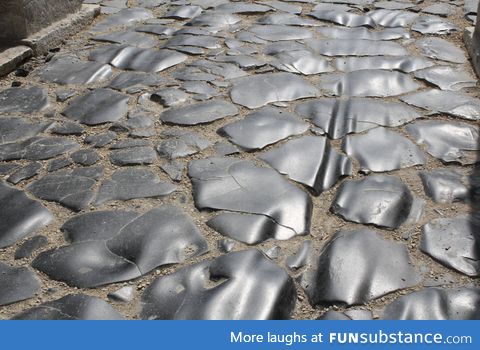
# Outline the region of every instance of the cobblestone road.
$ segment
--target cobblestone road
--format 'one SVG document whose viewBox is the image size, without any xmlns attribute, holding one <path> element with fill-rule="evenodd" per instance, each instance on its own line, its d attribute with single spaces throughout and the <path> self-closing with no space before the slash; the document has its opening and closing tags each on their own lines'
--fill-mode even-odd
<svg viewBox="0 0 480 350">
<path fill-rule="evenodd" d="M 480 102 L 477 83 L 461 39 L 464 28 L 473 24 L 476 1 L 272 0 L 264 1 L 192 0 L 166 1 L 158 0 L 85 1 L 102 4 L 103 14 L 90 26 L 45 57 L 37 58 L 0 81 L 0 286 L 0 318 L 39 319 L 77 318 L 178 319 L 327 319 L 480 318 L 480 237 L 474 214 L 480 172 L 475 166 L 479 149 Z"/>
</svg>

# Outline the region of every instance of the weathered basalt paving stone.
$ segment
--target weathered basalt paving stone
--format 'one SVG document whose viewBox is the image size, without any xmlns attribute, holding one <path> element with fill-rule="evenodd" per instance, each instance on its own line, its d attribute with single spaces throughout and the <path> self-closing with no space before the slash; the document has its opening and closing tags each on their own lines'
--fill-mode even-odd
<svg viewBox="0 0 480 350">
<path fill-rule="evenodd" d="M 47 91 L 39 87 L 30 87 L 26 88 L 18 87 L 14 87 L 1 91 L 0 92 L 0 113 L 15 113 L 32 114 L 41 112 L 49 107 L 49 101 Z"/>
<path fill-rule="evenodd" d="M 71 159 L 77 164 L 79 164 L 85 166 L 91 166 L 98 162 L 100 159 L 100 157 L 96 151 L 92 149 L 81 149 L 71 154 Z"/>
<path fill-rule="evenodd" d="M 419 32 L 423 34 L 433 34 L 440 35 L 451 34 L 455 32 L 459 31 L 459 28 L 452 23 L 448 21 L 437 16 L 421 16 L 416 19 L 411 28 L 413 32 L 414 31 Z"/>
<path fill-rule="evenodd" d="M 38 136 L 26 140 L 14 143 L 9 143 L 0 145 L 0 160 L 3 161 L 24 159 L 27 160 L 46 160 L 77 149 L 81 146 L 74 141 L 66 138 L 54 137 L 42 137 Z"/>
<path fill-rule="evenodd" d="M 463 202 L 468 201 L 469 193 L 468 180 L 458 172 L 454 170 L 444 169 L 435 169 L 430 171 L 423 171 L 419 173 L 419 175 L 423 183 L 426 194 L 438 203 L 444 203 Z"/>
<path fill-rule="evenodd" d="M 83 224 L 78 227 L 69 227 L 69 237 L 74 239 L 72 244 L 41 253 L 33 262 L 32 266 L 48 275 L 54 279 L 63 281 L 73 286 L 90 288 L 111 283 L 129 280 L 139 277 L 157 267 L 182 262 L 192 257 L 201 255 L 208 251 L 208 245 L 190 218 L 179 209 L 172 206 L 160 206 L 136 217 L 131 217 L 129 221 L 123 219 L 124 226 L 116 224 L 112 226 L 105 226 L 120 214 L 116 212 L 104 212 L 100 215 L 96 214 L 86 214 L 86 218 L 78 217 L 74 220 Z M 90 223 L 91 227 L 86 227 L 84 223 Z"/>
<path fill-rule="evenodd" d="M 464 88 L 469 87 L 476 87 L 477 80 L 472 76 L 464 69 L 460 67 L 457 68 L 449 66 L 436 66 L 434 67 L 427 68 L 415 72 L 415 77 L 421 79 L 425 80 L 434 85 L 438 86 L 441 90 L 445 90 L 458 91 Z"/>
<path fill-rule="evenodd" d="M 379 9 L 369 13 L 369 17 L 372 18 L 375 24 L 379 25 L 383 27 L 391 27 L 389 28 L 398 27 L 409 27 L 418 16 L 416 13 L 407 11 L 391 10 L 383 9 Z"/>
<path fill-rule="evenodd" d="M 449 163 L 453 162 L 463 164 L 474 164 L 477 160 L 477 153 L 480 148 L 479 143 L 479 128 L 465 123 L 431 120 L 418 121 L 411 124 L 406 127 L 407 131 L 418 144 L 424 145 L 428 153 L 435 157 L 440 159 L 444 162 Z"/>
<path fill-rule="evenodd" d="M 34 272 L 26 268 L 15 268 L 0 262 L 0 305 L 6 305 L 21 301 L 33 297 L 40 289 L 40 283 Z"/>
<path fill-rule="evenodd" d="M 258 108 L 273 102 L 290 101 L 305 98 L 314 97 L 318 94 L 318 90 L 308 82 L 295 74 L 289 73 L 267 73 L 240 78 L 236 80 L 230 93 L 233 102 L 251 109 Z"/>
<path fill-rule="evenodd" d="M 367 97 L 383 97 L 399 95 L 417 90 L 422 86 L 415 81 L 408 75 L 400 72 L 372 69 L 374 70 L 362 70 L 349 72 L 337 75 L 333 75 L 326 81 L 320 84 L 320 87 L 329 94 L 340 96 Z"/>
<path fill-rule="evenodd" d="M 160 43 L 157 40 L 150 36 L 134 31 L 122 31 L 96 36 L 91 39 L 93 40 L 103 42 L 122 44 L 142 48 L 151 48 L 156 46 Z"/>
<path fill-rule="evenodd" d="M 293 26 L 277 25 L 261 25 L 248 28 L 248 31 L 252 33 L 256 36 L 262 39 L 270 41 L 297 40 L 308 39 L 313 37 L 313 32 L 307 29 L 297 27 Z"/>
<path fill-rule="evenodd" d="M 197 35 L 189 35 L 183 34 L 185 35 L 175 35 L 163 46 L 166 48 L 175 48 L 185 46 L 190 46 L 203 48 L 208 49 L 220 49 L 219 38 L 211 36 Z"/>
<path fill-rule="evenodd" d="M 464 93 L 451 91 L 444 91 L 433 89 L 411 94 L 401 97 L 401 100 L 411 105 L 425 109 L 437 113 L 444 113 L 453 116 L 469 120 L 480 120 L 480 100 Z"/>
<path fill-rule="evenodd" d="M 302 277 L 301 283 L 312 305 L 340 303 L 350 305 L 361 304 L 398 290 L 414 286 L 418 283 L 418 277 L 411 263 L 407 250 L 404 245 L 383 239 L 380 235 L 373 231 L 365 230 L 358 230 L 354 231 L 339 231 L 323 249 L 318 257 L 312 257 L 312 262 L 306 272 Z"/>
<path fill-rule="evenodd" d="M 480 275 L 480 245 L 478 233 L 479 226 L 472 219 L 467 216 L 461 216 L 453 218 L 444 218 L 436 219 L 422 227 L 422 235 L 420 249 L 441 263 L 458 271 L 469 276 L 475 277 Z"/>
<path fill-rule="evenodd" d="M 182 6 L 175 8 L 166 13 L 163 17 L 166 18 L 179 19 L 177 20 L 187 19 L 191 19 L 201 14 L 203 10 L 200 6 Z"/>
<path fill-rule="evenodd" d="M 130 98 L 129 96 L 114 91 L 109 89 L 95 89 L 73 100 L 70 104 L 62 113 L 66 117 L 88 125 L 95 125 L 117 121 L 125 116 L 128 110 L 128 102 Z"/>
<path fill-rule="evenodd" d="M 403 136 L 386 128 L 380 127 L 371 130 L 364 134 L 358 135 L 350 135 L 346 137 L 343 146 L 343 150 L 351 157 L 357 159 L 360 164 L 361 171 L 366 172 L 383 172 L 425 164 L 426 160 L 425 154 L 412 142 Z"/>
<path fill-rule="evenodd" d="M 479 306 L 480 300 L 480 289 L 476 288 L 459 288 L 453 289 L 431 288 L 427 288 L 401 297 L 390 304 L 383 310 L 382 319 L 391 320 L 456 320 L 476 320 L 480 319 L 480 310 Z"/>
<path fill-rule="evenodd" d="M 347 72 L 368 69 L 374 69 L 395 70 L 408 73 L 421 69 L 433 66 L 434 62 L 422 57 L 410 56 L 371 56 L 367 57 L 355 57 L 337 58 L 335 61 L 335 68 L 340 71 Z"/>
<path fill-rule="evenodd" d="M 260 159 L 265 161 L 281 173 L 286 175 L 291 179 L 307 186 L 312 189 L 315 195 L 319 195 L 324 191 L 332 187 L 341 177 L 350 175 L 352 167 L 351 160 L 333 149 L 326 137 L 318 136 L 306 136 L 289 141 L 283 145 L 260 155 Z"/>
<path fill-rule="evenodd" d="M 35 236 L 31 238 L 19 246 L 19 247 L 15 252 L 14 258 L 16 260 L 30 257 L 35 251 L 44 247 L 48 244 L 48 240 L 46 236 L 38 235 L 40 236 Z"/>
<path fill-rule="evenodd" d="M 116 90 L 125 91 L 140 91 L 150 87 L 155 87 L 166 83 L 167 81 L 165 78 L 151 74 L 147 73 L 135 72 L 122 72 L 113 79 L 109 85 L 109 87 Z"/>
<path fill-rule="evenodd" d="M 142 297 L 143 306 L 141 314 L 142 319 L 274 319 L 289 319 L 296 301 L 295 287 L 291 277 L 277 265 L 265 257 L 257 249 L 243 251 L 226 254 L 214 260 L 202 262 L 198 264 L 184 268 L 170 275 L 158 278 L 145 291 Z"/>
<path fill-rule="evenodd" d="M 361 15 L 350 12 L 346 12 L 351 10 L 348 6 L 342 5 L 320 4 L 313 8 L 312 12 L 309 13 L 309 15 L 319 20 L 332 22 L 338 24 L 350 27 L 361 27 L 359 26 L 375 27 L 376 25 L 373 19 L 368 16 Z"/>
<path fill-rule="evenodd" d="M 91 29 L 92 32 L 96 33 L 108 31 L 112 28 L 119 26 L 131 25 L 137 22 L 149 19 L 153 17 L 152 12 L 148 10 L 140 8 L 130 8 L 128 9 L 124 9 L 117 13 L 109 16 L 104 20 L 100 22 Z"/>
<path fill-rule="evenodd" d="M 241 17 L 237 16 L 233 14 L 223 13 L 216 13 L 210 12 L 208 13 L 204 13 L 192 19 L 189 23 L 191 26 L 208 27 L 214 27 L 220 29 L 229 27 L 241 21 Z"/>
<path fill-rule="evenodd" d="M 431 58 L 454 63 L 466 63 L 467 59 L 463 50 L 446 40 L 439 38 L 425 38 L 417 41 L 417 46 L 420 50 L 422 54 L 426 56 Z"/>
<path fill-rule="evenodd" d="M 327 56 L 404 56 L 408 55 L 408 51 L 399 44 L 391 42 L 355 39 L 308 39 L 303 41 L 314 51 L 319 54 Z"/>
<path fill-rule="evenodd" d="M 95 197 L 94 187 L 96 186 L 96 176 L 91 176 L 86 172 L 81 172 L 77 169 L 69 172 L 59 172 L 47 175 L 38 180 L 31 183 L 27 188 L 29 191 L 37 197 L 45 200 L 57 202 L 66 207 L 76 211 L 79 211 L 91 204 Z"/>
<path fill-rule="evenodd" d="M 37 136 L 40 133 L 45 131 L 51 127 L 53 123 L 49 122 L 31 122 L 27 119 L 10 117 L 6 117 L 4 118 L 0 118 L 0 144 L 15 142 Z"/>
<path fill-rule="evenodd" d="M 392 40 L 405 38 L 405 39 L 410 37 L 409 32 L 402 28 L 389 28 L 382 30 L 376 31 L 372 31 L 362 27 L 356 28 L 328 27 L 321 27 L 315 30 L 325 37 L 335 39 L 346 39 L 369 40 Z"/>
<path fill-rule="evenodd" d="M 33 177 L 38 174 L 43 165 L 39 162 L 32 162 L 16 170 L 7 178 L 7 182 L 9 182 L 13 184 L 17 184 L 22 181 Z"/>
<path fill-rule="evenodd" d="M 112 76 L 112 68 L 108 65 L 95 62 L 85 62 L 73 57 L 62 57 L 52 61 L 38 71 L 38 75 L 41 81 L 55 83 L 64 85 L 71 84 L 86 84 L 97 83 L 106 80 Z"/>
<path fill-rule="evenodd" d="M 251 245 L 261 243 L 270 239 L 281 240 L 287 240 L 295 236 L 296 234 L 292 229 L 278 224 L 272 219 L 263 215 L 228 212 L 224 212 L 207 221 L 207 225 L 223 235 L 244 243 Z"/>
<path fill-rule="evenodd" d="M 258 24 L 271 25 L 279 25 L 300 26 L 318 26 L 322 24 L 314 20 L 300 17 L 294 14 L 290 13 L 278 12 L 279 13 L 269 14 L 262 17 L 257 21 Z M 281 4 L 286 4 L 282 2 Z"/>
<path fill-rule="evenodd" d="M 327 133 L 329 137 L 335 139 L 342 138 L 346 135 L 352 133 L 359 133 L 380 126 L 391 126 L 389 127 L 403 125 L 421 116 L 412 108 L 400 103 L 390 102 L 375 99 L 361 98 L 343 98 L 339 99 L 329 98 L 321 98 L 297 105 L 295 112 L 311 120 L 317 126 L 321 128 Z"/>
<path fill-rule="evenodd" d="M 111 178 L 103 182 L 100 188 L 96 201 L 96 205 L 100 205 L 106 202 L 116 200 L 124 201 L 137 198 L 155 198 L 165 196 L 171 194 L 176 188 L 175 186 L 169 183 L 163 182 L 160 179 L 155 173 L 145 168 L 136 168 L 115 170 Z"/>
<path fill-rule="evenodd" d="M 209 101 L 196 103 L 180 107 L 171 108 L 168 110 L 162 113 L 160 117 L 161 121 L 168 123 L 182 125 L 193 125 L 212 122 L 213 121 L 238 114 L 238 109 L 232 103 L 221 100 L 211 100 Z"/>
<path fill-rule="evenodd" d="M 276 225 L 283 226 L 291 231 L 289 238 L 297 234 L 305 234 L 309 232 L 312 206 L 311 200 L 306 193 L 288 182 L 279 174 L 275 170 L 256 166 L 252 162 L 228 158 L 210 158 L 193 161 L 189 164 L 189 175 L 193 182 L 195 204 L 200 209 L 207 208 L 225 210 L 240 213 L 254 214 L 266 216 L 268 220 L 273 220 Z"/>
<path fill-rule="evenodd" d="M 336 214 L 349 221 L 365 224 L 372 224 L 390 229 L 395 229 L 399 227 L 408 219 L 414 200 L 412 194 L 406 185 L 397 177 L 385 175 L 372 175 L 358 181 L 344 181 L 340 187 L 332 204 L 331 210 Z"/>
<path fill-rule="evenodd" d="M 334 71 L 328 60 L 305 50 L 305 51 L 282 52 L 275 55 L 275 59 L 268 63 L 271 65 L 282 71 L 306 75 L 317 74 Z"/>
<path fill-rule="evenodd" d="M 211 142 L 197 134 L 177 129 L 170 129 L 161 133 L 161 137 L 165 140 L 159 143 L 156 148 L 160 156 L 165 157 L 171 160 L 184 157 L 198 153 L 210 146 Z"/>
<path fill-rule="evenodd" d="M 54 301 L 45 303 L 33 308 L 27 310 L 13 317 L 16 320 L 118 320 L 123 319 L 122 315 L 106 302 L 98 298 L 80 294 L 71 294 Z"/>
<path fill-rule="evenodd" d="M 151 147 L 138 147 L 126 148 L 117 150 L 113 150 L 110 154 L 110 161 L 115 165 L 121 166 L 132 165 L 153 164 L 157 158 L 155 150 Z"/>
<path fill-rule="evenodd" d="M 219 5 L 215 7 L 215 10 L 220 12 L 242 14 L 254 14 L 265 13 L 274 10 L 270 7 L 259 4 L 250 3 L 236 2 L 228 2 Z"/>
<path fill-rule="evenodd" d="M 121 45 L 107 45 L 94 50 L 90 54 L 89 59 L 95 61 L 103 63 L 107 63 L 117 68 L 152 73 L 159 72 L 183 62 L 187 59 L 187 56 L 181 53 L 166 49 L 158 50 L 137 48 L 137 47 Z"/>
<path fill-rule="evenodd" d="M 294 135 L 302 134 L 308 130 L 308 124 L 298 119 L 294 114 L 271 107 L 265 107 L 248 115 L 245 119 L 226 125 L 219 130 L 220 134 L 225 136 L 232 142 L 246 150 L 262 149 L 266 146 L 287 138 Z"/>
</svg>

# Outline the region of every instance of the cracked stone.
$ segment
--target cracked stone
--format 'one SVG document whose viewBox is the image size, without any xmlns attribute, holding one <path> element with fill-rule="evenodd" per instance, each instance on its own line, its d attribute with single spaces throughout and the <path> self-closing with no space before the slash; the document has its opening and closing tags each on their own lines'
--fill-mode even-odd
<svg viewBox="0 0 480 350">
<path fill-rule="evenodd" d="M 372 224 L 389 229 L 397 229 L 408 219 L 413 206 L 414 199 L 408 187 L 397 177 L 385 175 L 372 175 L 358 181 L 344 181 L 337 192 L 331 208 L 332 212 L 340 216 L 346 220 L 364 224 Z"/>
<path fill-rule="evenodd" d="M 466 275 L 476 277 L 480 275 L 480 254 L 478 236 L 478 226 L 475 221 L 467 216 L 461 216 L 453 218 L 442 218 L 433 220 L 422 228 L 422 233 L 420 249 L 445 266 L 452 268 Z"/>
<path fill-rule="evenodd" d="M 437 120 L 426 120 L 415 122 L 407 126 L 406 130 L 413 139 L 420 145 L 424 145 L 428 153 L 446 163 L 474 164 L 477 160 L 477 153 L 480 148 L 479 143 L 479 128 L 468 124 L 459 122 L 455 123 Z"/>
<path fill-rule="evenodd" d="M 210 158 L 193 161 L 189 164 L 189 172 L 194 188 L 194 197 L 196 206 L 200 209 L 207 208 L 225 210 L 236 212 L 261 215 L 260 220 L 266 226 L 272 223 L 287 229 L 280 230 L 283 234 L 280 239 L 287 239 L 299 234 L 299 235 L 309 233 L 312 205 L 310 197 L 303 191 L 288 182 L 279 174 L 275 170 L 256 166 L 248 161 L 226 158 Z M 257 223 L 256 232 L 248 233 L 254 236 L 277 235 L 276 230 L 272 232 L 261 232 L 263 227 Z M 289 232 L 288 236 L 285 231 Z"/>
<path fill-rule="evenodd" d="M 124 169 L 116 170 L 112 175 L 111 179 L 104 181 L 100 187 L 98 196 L 96 200 L 96 205 L 100 205 L 106 202 L 117 200 L 125 201 L 137 198 L 155 198 L 165 196 L 171 194 L 176 188 L 175 186 L 169 183 L 162 182 L 156 174 L 144 168 L 133 168 L 129 169 Z"/>
<path fill-rule="evenodd" d="M 262 255 L 257 249 L 229 253 L 211 261 L 207 261 L 184 268 L 170 275 L 158 278 L 146 289 L 142 297 L 142 307 L 141 318 L 146 319 L 288 319 L 294 307 L 296 300 L 295 286 L 291 277 L 277 265 Z"/>
<path fill-rule="evenodd" d="M 107 45 L 94 50 L 90 54 L 89 59 L 95 61 L 103 63 L 107 63 L 117 68 L 150 73 L 154 73 L 162 71 L 181 63 L 187 59 L 187 56 L 181 53 L 175 51 L 164 49 L 161 50 L 145 49 L 129 46 L 121 45 Z"/>
<path fill-rule="evenodd" d="M 279 172 L 286 175 L 291 179 L 307 186 L 312 189 L 315 195 L 319 195 L 326 190 L 334 186 L 341 177 L 350 175 L 352 170 L 351 160 L 333 149 L 326 137 L 318 136 L 306 136 L 289 141 L 281 146 L 260 155 L 260 159 L 265 161 Z"/>
<path fill-rule="evenodd" d="M 346 137 L 342 148 L 349 156 L 356 159 L 360 164 L 361 171 L 366 172 L 382 172 L 405 168 L 417 165 L 421 165 L 425 164 L 426 160 L 425 154 L 411 141 L 398 133 L 382 127 L 378 127 L 360 135 L 350 135 Z"/>
<path fill-rule="evenodd" d="M 273 102 L 288 101 L 311 97 L 315 97 L 318 93 L 317 89 L 307 81 L 296 75 L 291 73 L 271 73 L 269 74 L 261 74 L 238 79 L 234 84 L 230 94 L 233 102 L 251 109 L 258 108 Z"/>
<path fill-rule="evenodd" d="M 456 117 L 458 117 L 469 120 L 480 120 L 480 99 L 474 98 L 462 92 L 444 91 L 433 89 L 411 94 L 401 97 L 400 99 L 408 104 L 428 110 L 435 113 L 444 113 Z"/>
<path fill-rule="evenodd" d="M 40 290 L 41 285 L 34 272 L 26 268 L 20 267 L 21 268 L 12 267 L 1 262 L 0 263 L 0 305 L 7 305 L 31 298 Z"/>
<path fill-rule="evenodd" d="M 172 206 L 161 206 L 139 215 L 128 221 L 124 220 L 124 226 L 105 227 L 105 223 L 101 218 L 119 215 L 115 212 L 103 212 L 102 215 L 90 216 L 86 219 L 76 218 L 84 223 L 89 222 L 93 225 L 87 228 L 83 225 L 78 228 L 70 228 L 70 236 L 74 234 L 75 241 L 69 245 L 43 252 L 33 261 L 32 266 L 57 280 L 63 281 L 72 286 L 89 288 L 117 282 L 130 280 L 141 276 L 160 266 L 179 263 L 196 256 L 202 255 L 208 251 L 207 243 L 189 217 L 184 214 L 180 209 Z M 101 237 L 94 231 L 89 230 L 93 226 L 100 226 Z"/>
<path fill-rule="evenodd" d="M 32 183 L 26 188 L 37 197 L 44 200 L 57 202 L 66 207 L 75 211 L 79 211 L 89 206 L 95 198 L 94 188 L 96 184 L 95 178 L 90 177 L 84 174 L 74 171 L 57 173 L 47 175 Z"/>
<path fill-rule="evenodd" d="M 415 72 L 415 77 L 421 79 L 428 81 L 428 82 L 437 86 L 442 90 L 446 90 L 457 91 L 461 90 L 467 87 L 475 87 L 477 80 L 472 76 L 464 69 L 460 67 L 457 68 L 449 66 L 436 66 L 424 69 Z"/>
<path fill-rule="evenodd" d="M 302 134 L 308 130 L 308 124 L 301 121 L 293 114 L 271 107 L 265 107 L 257 111 L 250 114 L 244 119 L 224 126 L 218 130 L 220 134 L 225 136 L 232 142 L 246 150 L 261 149 L 269 145 L 294 135 Z"/>
<path fill-rule="evenodd" d="M 41 112 L 49 107 L 49 100 L 47 91 L 38 87 L 32 87 L 26 88 L 18 87 L 15 87 L 0 91 L 0 113 L 17 113 L 28 114 L 28 115 Z"/>
<path fill-rule="evenodd" d="M 173 124 L 184 125 L 193 125 L 212 122 L 213 121 L 238 114 L 238 109 L 232 104 L 226 101 L 220 100 L 211 100 L 209 101 L 196 103 L 179 107 L 170 108 L 170 109 L 162 113 L 160 117 L 161 121 Z"/>
<path fill-rule="evenodd" d="M 38 162 L 34 162 L 18 169 L 11 174 L 7 179 L 7 181 L 13 184 L 17 184 L 22 181 L 33 177 L 38 174 L 42 167 L 42 164 Z"/>
<path fill-rule="evenodd" d="M 80 122 L 87 125 L 95 125 L 117 121 L 125 116 L 128 110 L 128 102 L 130 98 L 129 96 L 107 89 L 96 89 L 73 100 L 67 108 L 61 113 L 66 117 Z"/>
<path fill-rule="evenodd" d="M 43 132 L 47 130 L 52 126 L 52 122 L 40 122 L 30 123 L 29 120 L 22 118 L 6 117 L 0 119 L 0 145 L 7 143 L 16 142 L 34 137 Z"/>
<path fill-rule="evenodd" d="M 373 231 L 363 229 L 354 231 L 339 231 L 335 235 L 308 267 L 307 271 L 302 277 L 301 284 L 309 298 L 311 305 L 343 303 L 348 305 L 363 304 L 398 290 L 415 286 L 418 282 L 418 277 L 411 263 L 407 250 L 404 245 L 383 239 L 379 234 Z"/>
<path fill-rule="evenodd" d="M 4 161 L 24 159 L 27 160 L 46 160 L 77 149 L 81 146 L 74 141 L 64 138 L 33 137 L 24 141 L 0 145 L 0 160 Z"/>
<path fill-rule="evenodd" d="M 321 128 L 327 133 L 330 138 L 337 139 L 342 138 L 346 135 L 352 133 L 359 133 L 380 126 L 400 126 L 420 117 L 420 115 L 412 108 L 400 103 L 390 102 L 375 99 L 361 98 L 345 98 L 341 99 L 327 98 L 322 98 L 297 105 L 295 112 L 311 120 L 317 126 Z"/>
</svg>

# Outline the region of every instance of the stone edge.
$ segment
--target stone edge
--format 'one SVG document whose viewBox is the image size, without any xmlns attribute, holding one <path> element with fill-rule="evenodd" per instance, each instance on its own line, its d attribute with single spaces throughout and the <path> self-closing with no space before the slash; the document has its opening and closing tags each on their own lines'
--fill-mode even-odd
<svg viewBox="0 0 480 350">
<path fill-rule="evenodd" d="M 478 45 L 479 40 L 475 40 L 475 27 L 467 27 L 464 31 L 463 36 L 463 40 L 470 57 L 472 65 L 477 75 L 480 76 L 480 48 Z"/>
<path fill-rule="evenodd" d="M 84 27 L 91 23 L 100 13 L 100 5 L 83 4 L 80 11 L 70 15 L 64 19 L 56 22 L 35 34 L 21 41 L 19 46 L 9 48 L 0 53 L 0 77 L 4 76 L 11 72 L 27 59 L 33 56 L 42 55 L 48 53 L 49 49 L 60 46 L 64 39 L 77 33 Z"/>
</svg>

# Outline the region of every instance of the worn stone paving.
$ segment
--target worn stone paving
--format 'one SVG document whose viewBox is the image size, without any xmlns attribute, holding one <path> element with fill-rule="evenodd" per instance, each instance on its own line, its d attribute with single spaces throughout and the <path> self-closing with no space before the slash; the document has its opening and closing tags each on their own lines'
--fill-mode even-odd
<svg viewBox="0 0 480 350">
<path fill-rule="evenodd" d="M 480 93 L 462 41 L 462 30 L 473 23 L 478 1 L 275 0 L 234 2 L 226 0 L 87 0 L 102 6 L 102 15 L 92 25 L 44 57 L 36 58 L 0 81 L 0 319 L 480 319 L 480 238 L 478 226 L 479 146 Z"/>
</svg>

